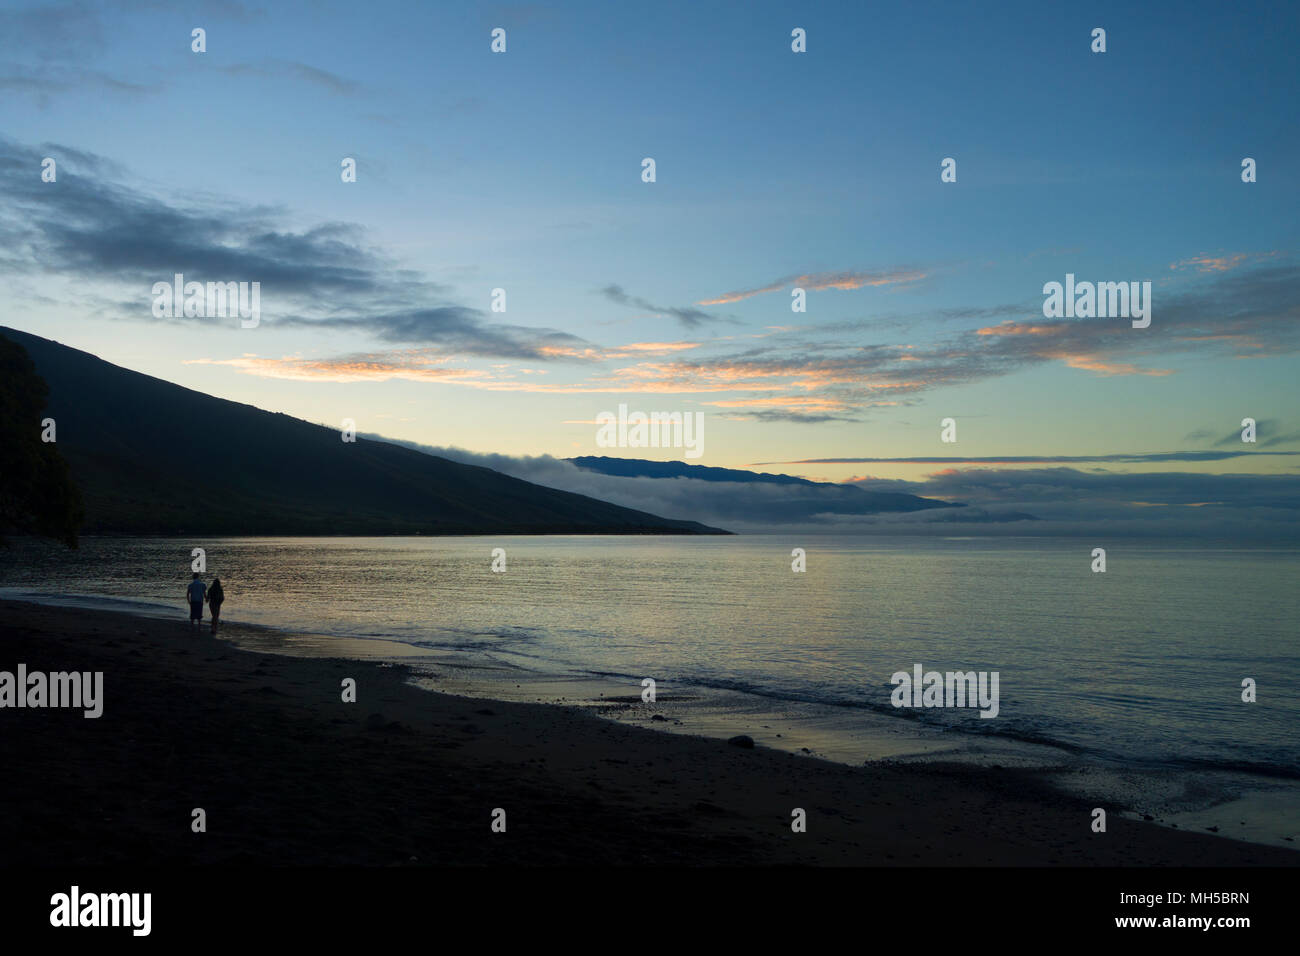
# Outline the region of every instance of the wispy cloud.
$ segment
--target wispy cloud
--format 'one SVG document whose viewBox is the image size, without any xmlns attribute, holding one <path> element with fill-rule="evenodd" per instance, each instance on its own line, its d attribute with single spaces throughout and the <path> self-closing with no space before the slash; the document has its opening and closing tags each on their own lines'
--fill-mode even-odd
<svg viewBox="0 0 1300 956">
<path fill-rule="evenodd" d="M 257 62 L 233 64 L 217 68 L 228 75 L 241 76 L 247 75 L 265 78 L 295 78 L 314 84 L 339 95 L 353 95 L 359 91 L 360 85 L 357 81 L 346 78 L 327 70 L 297 61 L 267 59 Z"/>
<path fill-rule="evenodd" d="M 1255 421 L 1255 448 L 1269 448 L 1300 443 L 1300 432 L 1286 432 L 1282 423 L 1278 419 L 1266 418 Z M 1221 437 L 1213 443 L 1213 447 L 1220 448 L 1230 447 L 1241 448 L 1245 446 L 1242 440 L 1243 428 L 1236 428 Z M 1212 437 L 1211 433 L 1205 432 L 1205 437 Z"/>
<path fill-rule="evenodd" d="M 146 95 L 160 93 L 165 87 L 165 83 L 154 81 L 147 82 L 130 80 L 103 71 L 78 67 L 20 66 L 12 64 L 2 64 L 0 70 L 0 90 L 34 94 L 43 102 L 52 94 L 91 89 L 99 89 L 114 93 L 129 95 Z"/>
<path fill-rule="evenodd" d="M 687 328 L 696 328 L 705 324 L 726 321 L 726 318 L 715 316 L 692 307 L 673 307 L 656 305 L 642 297 L 630 295 L 618 284 L 610 284 L 599 290 L 605 298 L 617 304 L 641 309 L 655 314 L 671 316 Z"/>
<path fill-rule="evenodd" d="M 889 271 L 870 271 L 854 270 L 791 275 L 759 287 L 725 293 L 710 299 L 703 300 L 697 305 L 710 305 L 729 304 L 755 296 L 797 287 L 810 291 L 820 291 L 829 289 L 850 290 L 876 286 L 915 282 L 925 277 L 926 273 L 915 268 Z"/>
<path fill-rule="evenodd" d="M 502 354 L 591 363 L 631 362 L 623 366 L 594 368 L 583 382 L 518 384 L 522 391 L 618 391 L 696 395 L 726 392 L 739 409 L 795 412 L 783 420 L 817 423 L 828 419 L 819 416 L 851 417 L 887 403 L 912 401 L 921 393 L 1008 375 L 1024 369 L 1057 363 L 1089 374 L 1163 376 L 1174 374 L 1172 369 L 1148 364 L 1184 354 L 1223 360 L 1292 353 L 1300 349 L 1300 267 L 1280 262 L 1245 270 L 1208 276 L 1187 290 L 1168 294 L 1158 303 L 1150 329 L 1132 329 L 1127 321 L 1028 319 L 959 332 L 927 344 L 858 344 L 840 337 L 750 339 L 748 348 L 736 348 L 733 343 L 661 343 L 638 349 L 561 341 L 540 330 L 529 330 L 526 346 L 500 335 L 490 347 Z M 473 336 L 486 337 L 486 332 L 472 326 Z M 1265 436 L 1259 444 L 1268 448 L 1273 436 Z"/>
<path fill-rule="evenodd" d="M 694 342 L 641 342 L 603 348 L 592 346 L 581 347 L 545 346 L 540 349 L 547 357 L 564 358 L 595 362 L 630 359 L 670 354 L 700 348 L 702 343 Z"/>
<path fill-rule="evenodd" d="M 906 491 L 951 497 L 987 505 L 1015 503 L 1037 513 L 1048 504 L 1060 514 L 1086 514 L 1114 521 L 1121 513 L 1158 506 L 1183 509 L 1213 507 L 1239 511 L 1284 512 L 1288 535 L 1293 533 L 1300 516 L 1300 477 L 1285 475 L 1208 474 L 1191 472 L 1118 472 L 1061 467 L 1037 469 L 944 469 L 919 482 L 862 480 L 857 484 L 868 489 Z"/>
<path fill-rule="evenodd" d="M 1200 255 L 1181 260 L 1171 264 L 1170 269 L 1175 271 L 1190 269 L 1203 273 L 1226 272 L 1246 264 L 1280 256 L 1280 251 L 1258 253 L 1240 253 L 1213 255 Z"/>
<path fill-rule="evenodd" d="M 264 377 L 296 381 L 348 382 L 399 379 L 419 381 L 478 380 L 484 374 L 463 368 L 448 367 L 449 358 L 431 353 L 411 353 L 402 361 L 396 361 L 392 352 L 381 356 L 361 354 L 321 360 L 298 357 L 270 358 L 248 355 L 224 360 L 204 359 L 187 360 L 184 364 L 227 366 Z"/>
<path fill-rule="evenodd" d="M 1096 455 L 987 456 L 983 457 L 953 456 L 865 457 L 827 458 L 753 462 L 750 467 L 781 465 L 828 464 L 892 464 L 1001 465 L 1066 463 L 1124 463 L 1128 464 L 1221 461 L 1261 454 L 1285 456 L 1300 456 L 1300 450 L 1263 452 L 1255 451 L 1205 451 L 1197 450 L 1144 453 L 1123 453 Z"/>
</svg>

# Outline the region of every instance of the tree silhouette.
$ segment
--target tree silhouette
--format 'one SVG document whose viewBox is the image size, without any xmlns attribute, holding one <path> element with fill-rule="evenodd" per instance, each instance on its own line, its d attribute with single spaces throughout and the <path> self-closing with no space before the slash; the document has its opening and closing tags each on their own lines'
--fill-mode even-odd
<svg viewBox="0 0 1300 956">
<path fill-rule="evenodd" d="M 72 548 L 77 547 L 77 532 L 84 518 L 81 496 L 71 480 L 67 464 L 58 451 L 55 443 L 42 440 L 42 414 L 48 395 L 48 388 L 24 347 L 0 336 L 0 544 L 6 532 L 40 535 L 59 539 Z"/>
</svg>

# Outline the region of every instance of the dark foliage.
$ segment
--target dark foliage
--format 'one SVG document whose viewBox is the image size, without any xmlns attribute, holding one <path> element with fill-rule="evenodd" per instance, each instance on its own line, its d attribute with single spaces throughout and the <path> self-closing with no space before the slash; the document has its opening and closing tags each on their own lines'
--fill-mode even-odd
<svg viewBox="0 0 1300 956">
<path fill-rule="evenodd" d="M 68 465 L 59 451 L 57 418 L 54 433 L 55 441 L 43 441 L 42 433 L 49 390 L 24 347 L 0 336 L 0 533 L 36 534 L 59 539 L 70 547 L 77 547 L 77 534 L 84 516 L 80 496 L 69 475 Z"/>
</svg>

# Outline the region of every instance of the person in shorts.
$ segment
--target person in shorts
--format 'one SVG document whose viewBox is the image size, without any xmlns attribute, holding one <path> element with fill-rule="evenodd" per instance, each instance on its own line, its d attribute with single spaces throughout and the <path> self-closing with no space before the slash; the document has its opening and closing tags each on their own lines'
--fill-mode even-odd
<svg viewBox="0 0 1300 956">
<path fill-rule="evenodd" d="M 190 619 L 193 629 L 197 632 L 201 625 L 206 587 L 200 579 L 196 571 L 187 589 L 187 594 L 190 605 Z"/>
</svg>

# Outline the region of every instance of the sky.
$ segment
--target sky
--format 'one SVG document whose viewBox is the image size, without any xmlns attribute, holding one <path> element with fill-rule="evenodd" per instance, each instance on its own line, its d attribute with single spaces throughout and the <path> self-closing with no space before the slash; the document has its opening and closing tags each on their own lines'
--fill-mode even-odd
<svg viewBox="0 0 1300 956">
<path fill-rule="evenodd" d="M 1114 482 L 1116 500 L 1183 508 L 1249 498 L 1248 479 L 1293 480 L 1300 465 L 1300 304 L 1296 35 L 1300 10 L 1295 4 L 1176 4 L 547 3 L 4 3 L 0 29 L 0 321 L 189 388 L 323 423 L 468 455 L 684 458 L 681 448 L 601 448 L 595 419 L 623 403 L 631 410 L 704 414 L 701 463 L 969 499 L 996 484 L 1010 501 L 1031 498 L 1043 477 Z M 1127 318 L 1045 318 L 1044 285 L 1076 281 L 1150 283 L 1151 325 L 1135 329 Z M 259 324 L 223 316 L 155 317 L 152 288 L 179 272 L 191 281 L 260 282 Z M 1191 495 L 1170 492 L 1170 475 L 1204 483 Z M 1239 440 L 1245 417 L 1257 421 L 1258 441 Z M 792 288 L 805 289 L 806 312 L 792 312 Z M 945 418 L 956 421 L 956 442 L 941 441 Z M 1255 160 L 1256 182 L 1242 182 L 1245 157 Z M 941 180 L 943 160 L 955 159 L 956 181 Z M 356 160 L 356 182 L 341 177 L 343 159 Z M 492 52 L 493 29 L 505 30 L 505 52 Z M 1093 52 L 1095 27 L 1105 29 L 1106 52 Z M 492 311 L 493 289 L 505 290 L 505 312 Z M 806 52 L 791 50 L 795 28 L 805 31 Z M 55 160 L 56 181 L 42 181 L 44 159 Z M 194 28 L 205 30 L 205 52 L 192 50 Z"/>
</svg>

